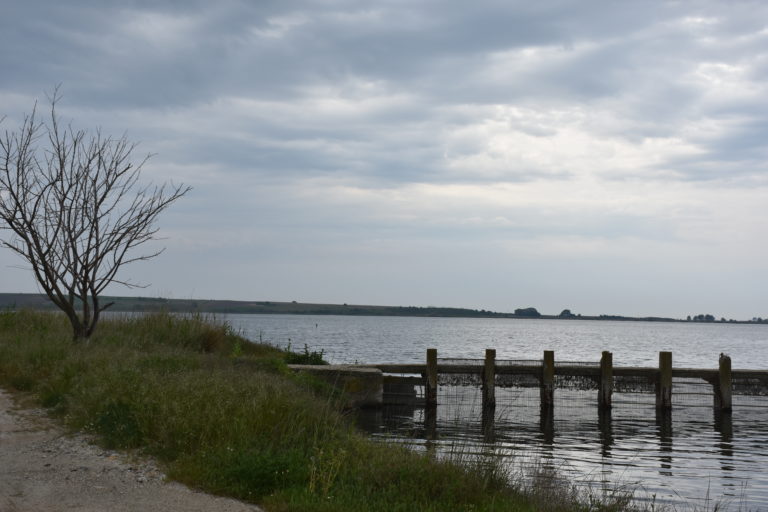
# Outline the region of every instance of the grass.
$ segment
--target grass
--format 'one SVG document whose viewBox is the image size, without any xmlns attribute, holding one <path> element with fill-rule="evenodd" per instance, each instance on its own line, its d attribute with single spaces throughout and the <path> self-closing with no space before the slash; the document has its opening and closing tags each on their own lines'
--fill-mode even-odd
<svg viewBox="0 0 768 512">
<path fill-rule="evenodd" d="M 475 460 L 438 460 L 399 446 L 372 442 L 354 428 L 327 387 L 306 377 L 295 376 L 286 368 L 286 362 L 321 362 L 322 352 L 291 353 L 266 345 L 249 344 L 224 324 L 210 323 L 199 317 L 182 317 L 160 314 L 103 320 L 90 342 L 74 344 L 65 318 L 58 314 L 23 311 L 0 313 L 0 387 L 30 393 L 70 428 L 94 433 L 105 447 L 137 450 L 158 459 L 172 478 L 199 489 L 256 503 L 270 511 L 455 511 L 624 510 L 627 500 L 593 503 L 579 499 L 566 484 L 523 486 L 514 485 L 499 459 Z"/>
</svg>

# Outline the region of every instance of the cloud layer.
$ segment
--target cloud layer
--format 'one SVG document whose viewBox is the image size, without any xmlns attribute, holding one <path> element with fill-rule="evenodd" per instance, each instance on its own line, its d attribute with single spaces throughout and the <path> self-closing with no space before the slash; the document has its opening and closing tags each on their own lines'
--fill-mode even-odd
<svg viewBox="0 0 768 512">
<path fill-rule="evenodd" d="M 157 153 L 144 173 L 149 180 L 187 182 L 196 189 L 160 221 L 168 252 L 155 261 L 127 271 L 138 280 L 153 283 L 144 293 L 189 297 L 462 306 L 506 311 L 531 305 L 551 314 L 566 308 L 587 314 L 683 315 L 704 313 L 737 318 L 766 315 L 768 135 L 768 7 L 759 2 L 545 2 L 357 2 L 334 0 L 311 2 L 83 2 L 29 2 L 4 5 L 0 25 L 0 109 L 6 130 L 59 82 L 64 94 L 60 113 L 77 125 L 140 139 L 142 151 Z M 7 267 L 19 262 L 0 252 L 4 291 L 34 291 L 31 275 Z"/>
</svg>

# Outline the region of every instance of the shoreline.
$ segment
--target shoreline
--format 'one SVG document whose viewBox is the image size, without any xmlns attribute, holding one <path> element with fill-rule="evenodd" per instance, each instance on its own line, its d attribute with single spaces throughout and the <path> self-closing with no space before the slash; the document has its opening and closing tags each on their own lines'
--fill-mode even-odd
<svg viewBox="0 0 768 512">
<path fill-rule="evenodd" d="M 702 324 L 734 324 L 739 325 L 764 324 L 768 325 L 768 319 L 739 320 L 722 318 L 705 321 L 654 316 L 642 317 L 603 314 L 599 315 L 563 314 L 558 315 L 538 314 L 517 314 L 465 308 L 405 306 L 394 306 L 306 303 L 298 302 L 177 299 L 134 297 L 104 296 L 101 300 L 115 302 L 107 311 L 118 312 L 163 312 L 186 313 L 227 314 L 277 314 L 312 315 L 369 316 L 420 317 L 431 318 L 495 318 L 529 320 L 536 319 L 571 321 L 586 320 L 601 321 L 654 322 Z M 29 309 L 58 311 L 44 294 L 22 293 L 0 293 L 0 310 Z"/>
</svg>

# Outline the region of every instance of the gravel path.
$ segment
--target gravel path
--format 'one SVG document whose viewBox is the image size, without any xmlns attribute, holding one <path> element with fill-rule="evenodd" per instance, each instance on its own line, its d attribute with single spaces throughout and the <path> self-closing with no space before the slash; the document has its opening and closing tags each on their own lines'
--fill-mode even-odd
<svg viewBox="0 0 768 512">
<path fill-rule="evenodd" d="M 17 408 L 8 393 L 0 389 L 0 512 L 43 512 L 76 511 L 110 512 L 145 511 L 256 512 L 262 509 L 238 501 L 213 496 L 192 490 L 178 483 L 166 482 L 163 473 L 150 461 L 134 461 L 123 454 L 102 449 L 88 442 L 88 438 L 83 435 L 68 436 L 42 410 Z"/>
</svg>

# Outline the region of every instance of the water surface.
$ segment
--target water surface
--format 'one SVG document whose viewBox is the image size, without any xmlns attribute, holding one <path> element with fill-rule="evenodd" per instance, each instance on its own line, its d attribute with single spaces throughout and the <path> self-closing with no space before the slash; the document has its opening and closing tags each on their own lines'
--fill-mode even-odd
<svg viewBox="0 0 768 512">
<path fill-rule="evenodd" d="M 497 389 L 497 408 L 491 422 L 482 416 L 477 387 L 441 387 L 436 417 L 431 418 L 420 408 L 388 408 L 361 418 L 362 425 L 376 438 L 407 442 L 419 449 L 439 451 L 458 441 L 470 453 L 499 453 L 507 455 L 511 464 L 550 464 L 595 491 L 625 486 L 638 490 L 639 498 L 713 508 L 715 500 L 732 504 L 732 508 L 768 509 L 768 399 L 735 396 L 733 414 L 715 414 L 706 384 L 701 395 L 676 396 L 671 414 L 657 413 L 652 395 L 615 394 L 612 414 L 599 414 L 593 392 L 557 389 L 553 413 L 541 412 L 536 389 Z M 674 367 L 716 368 L 720 352 L 730 354 L 734 369 L 768 369 L 768 325 L 546 320 L 266 315 L 227 315 L 225 319 L 249 338 L 300 349 L 323 350 L 328 361 L 335 363 L 422 363 L 427 348 L 437 348 L 440 357 L 482 359 L 485 348 L 496 348 L 498 359 L 540 359 L 543 350 L 554 350 L 557 361 L 598 361 L 602 350 L 613 351 L 614 365 L 657 366 L 659 351 L 672 351 Z"/>
</svg>

